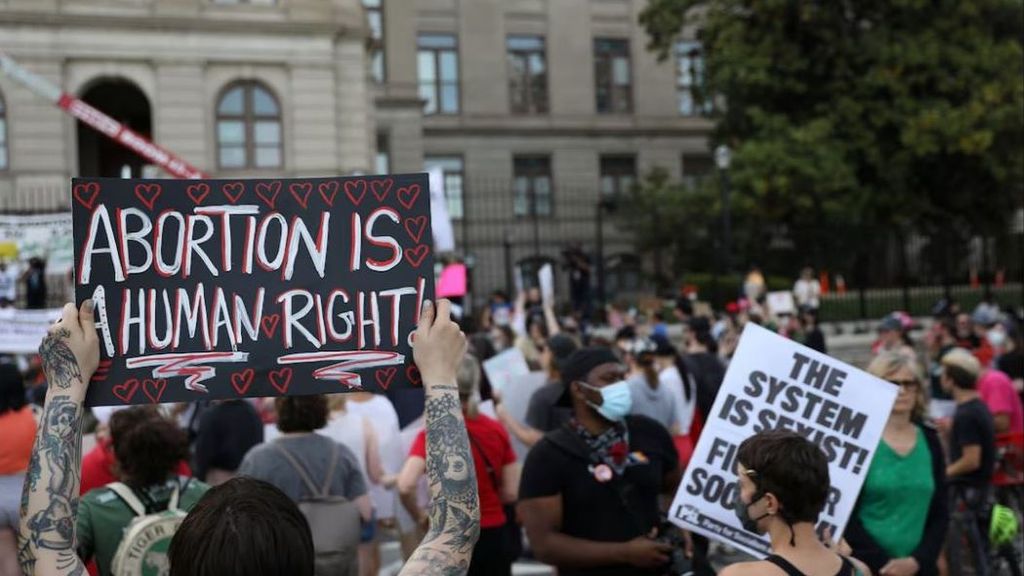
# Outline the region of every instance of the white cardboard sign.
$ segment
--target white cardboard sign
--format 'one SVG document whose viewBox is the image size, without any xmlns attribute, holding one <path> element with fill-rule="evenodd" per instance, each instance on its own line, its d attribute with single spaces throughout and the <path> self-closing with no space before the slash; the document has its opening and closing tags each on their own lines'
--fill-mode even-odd
<svg viewBox="0 0 1024 576">
<path fill-rule="evenodd" d="M 517 348 L 512 347 L 498 354 L 483 362 L 482 366 L 492 387 L 501 393 L 518 378 L 524 377 L 531 372 L 522 352 Z"/>
<path fill-rule="evenodd" d="M 769 292 L 766 297 L 769 310 L 773 315 L 790 314 L 794 314 L 796 311 L 795 301 L 792 293 L 788 291 L 779 291 L 777 292 Z"/>
<path fill-rule="evenodd" d="M 732 509 L 736 494 L 736 453 L 741 442 L 756 433 L 769 429 L 783 428 L 795 431 L 818 444 L 828 456 L 831 485 L 826 505 L 818 520 L 819 535 L 827 527 L 836 539 L 842 534 L 858 496 L 898 391 L 895 386 L 848 365 L 753 324 L 747 324 L 692 458 L 670 509 L 670 519 L 684 529 L 702 534 L 762 558 L 769 553 L 769 539 L 744 530 Z"/>
</svg>

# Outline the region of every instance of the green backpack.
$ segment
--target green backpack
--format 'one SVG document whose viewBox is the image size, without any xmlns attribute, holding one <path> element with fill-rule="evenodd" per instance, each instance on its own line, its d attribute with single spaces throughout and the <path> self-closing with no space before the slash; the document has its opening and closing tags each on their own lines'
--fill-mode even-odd
<svg viewBox="0 0 1024 576">
<path fill-rule="evenodd" d="M 186 516 L 186 512 L 178 508 L 179 496 L 179 487 L 175 486 L 166 510 L 147 514 L 146 507 L 129 486 L 116 481 L 107 486 L 137 515 L 127 527 L 115 553 L 111 566 L 112 573 L 121 576 L 166 576 L 169 572 L 169 561 L 167 553 L 174 534 Z"/>
</svg>

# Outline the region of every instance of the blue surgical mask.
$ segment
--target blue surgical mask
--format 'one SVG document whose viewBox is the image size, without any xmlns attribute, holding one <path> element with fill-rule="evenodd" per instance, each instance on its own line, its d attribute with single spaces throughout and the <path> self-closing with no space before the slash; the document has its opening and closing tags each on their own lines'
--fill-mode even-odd
<svg viewBox="0 0 1024 576">
<path fill-rule="evenodd" d="M 588 401 L 587 403 L 606 419 L 613 422 L 621 421 L 624 417 L 630 413 L 632 406 L 632 397 L 629 382 L 622 380 L 600 388 L 581 382 L 581 386 L 593 390 L 600 391 L 602 398 L 602 404 L 598 405 Z"/>
</svg>

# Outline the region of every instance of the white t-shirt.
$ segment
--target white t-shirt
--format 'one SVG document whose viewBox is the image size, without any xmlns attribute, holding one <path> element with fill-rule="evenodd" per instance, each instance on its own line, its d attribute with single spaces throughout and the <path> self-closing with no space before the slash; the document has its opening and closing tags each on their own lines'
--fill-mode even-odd
<svg viewBox="0 0 1024 576">
<path fill-rule="evenodd" d="M 664 388 L 673 395 L 677 413 L 676 421 L 680 424 L 680 433 L 684 435 L 688 433 L 693 422 L 696 408 L 696 387 L 691 375 L 687 384 L 691 392 L 689 401 L 687 401 L 683 388 L 682 377 L 677 367 L 673 365 L 659 371 L 659 388 Z"/>
<path fill-rule="evenodd" d="M 346 404 L 346 411 L 353 415 L 359 415 L 369 420 L 377 437 L 382 468 L 386 474 L 396 474 L 401 470 L 406 454 L 403 449 L 397 412 L 390 400 L 381 395 L 375 395 L 369 400 L 360 402 L 350 399 Z M 368 483 L 370 496 L 376 510 L 378 518 L 393 518 L 395 513 L 397 493 L 376 484 Z"/>
<path fill-rule="evenodd" d="M 819 307 L 819 302 L 821 290 L 818 280 L 806 280 L 802 278 L 795 283 L 793 290 L 796 301 L 798 306 L 808 306 L 815 309 Z"/>
</svg>

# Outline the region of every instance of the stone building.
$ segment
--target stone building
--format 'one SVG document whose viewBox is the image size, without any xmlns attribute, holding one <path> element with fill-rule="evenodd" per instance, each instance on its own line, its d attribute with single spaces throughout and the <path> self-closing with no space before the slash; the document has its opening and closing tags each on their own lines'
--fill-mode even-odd
<svg viewBox="0 0 1024 576">
<path fill-rule="evenodd" d="M 135 129 L 214 177 L 311 176 L 383 171 L 414 172 L 434 167 L 444 170 L 447 199 L 460 252 L 471 262 L 473 292 L 479 295 L 511 284 L 511 266 L 561 260 L 560 251 L 577 242 L 593 255 L 601 234 L 611 284 L 621 289 L 637 282 L 628 232 L 616 229 L 606 209 L 650 169 L 660 165 L 675 179 L 706 173 L 712 166 L 706 137 L 711 126 L 693 97 L 703 70 L 699 44 L 687 40 L 663 63 L 646 50 L 646 36 L 636 19 L 646 0 L 0 0 L 0 50 L 31 70 Z M 0 74 L 0 210 L 49 211 L 67 207 L 67 179 L 77 175 L 150 175 L 141 159 L 110 142 Z"/>
</svg>

